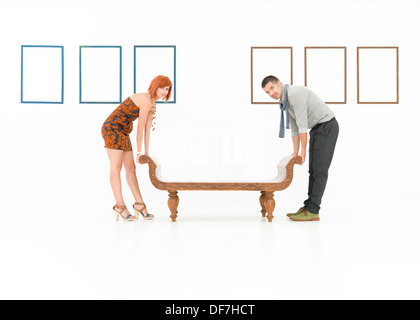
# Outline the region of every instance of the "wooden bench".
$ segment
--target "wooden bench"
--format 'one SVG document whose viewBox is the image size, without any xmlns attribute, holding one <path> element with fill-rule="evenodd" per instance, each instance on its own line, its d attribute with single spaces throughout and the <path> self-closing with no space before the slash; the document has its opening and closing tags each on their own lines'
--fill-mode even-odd
<svg viewBox="0 0 420 320">
<path fill-rule="evenodd" d="M 171 212 L 170 217 L 174 223 L 177 217 L 177 209 L 179 202 L 178 191 L 190 190 L 213 191 L 260 191 L 261 193 L 259 200 L 262 208 L 261 213 L 263 217 L 267 217 L 268 221 L 272 222 L 275 205 L 274 196 L 274 192 L 284 190 L 291 184 L 293 177 L 293 165 L 302 163 L 300 155 L 295 157 L 289 156 L 284 157 L 278 165 L 278 173 L 277 177 L 269 181 L 243 182 L 172 182 L 164 180 L 160 174 L 161 167 L 158 164 L 157 159 L 144 155 L 139 158 L 141 164 L 147 163 L 149 167 L 149 173 L 150 179 L 154 187 L 160 190 L 165 190 L 169 192 L 168 206 Z"/>
</svg>

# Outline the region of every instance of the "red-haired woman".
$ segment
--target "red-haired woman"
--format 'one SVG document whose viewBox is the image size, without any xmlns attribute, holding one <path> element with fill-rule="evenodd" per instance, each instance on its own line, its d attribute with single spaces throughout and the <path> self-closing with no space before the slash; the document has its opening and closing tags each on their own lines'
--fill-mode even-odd
<svg viewBox="0 0 420 320">
<path fill-rule="evenodd" d="M 148 213 L 141 195 L 136 173 L 136 166 L 134 160 L 131 142 L 129 135 L 133 128 L 133 123 L 138 117 L 137 142 L 137 154 L 136 161 L 138 162 L 141 154 L 143 138 L 145 154 L 149 155 L 149 146 L 150 132 L 156 109 L 156 101 L 161 99 L 167 102 L 170 98 L 172 89 L 172 84 L 169 78 L 165 76 L 157 76 L 152 80 L 147 93 L 136 93 L 128 98 L 113 111 L 103 124 L 102 129 L 102 135 L 105 141 L 105 146 L 110 162 L 110 181 L 116 204 L 113 208 L 117 221 L 121 215 L 123 220 L 128 221 L 136 220 L 140 214 L 146 220 L 153 219 L 153 215 Z M 133 206 L 135 216 L 130 214 L 124 202 L 122 194 L 120 173 L 123 166 L 126 172 L 126 179 L 132 193 L 136 201 Z"/>
</svg>

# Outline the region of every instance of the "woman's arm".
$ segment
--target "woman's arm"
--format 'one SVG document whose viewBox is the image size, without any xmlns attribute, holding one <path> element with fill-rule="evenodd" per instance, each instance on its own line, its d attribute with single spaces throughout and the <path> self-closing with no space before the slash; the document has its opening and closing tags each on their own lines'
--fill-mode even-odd
<svg viewBox="0 0 420 320">
<path fill-rule="evenodd" d="M 150 101 L 146 98 L 142 98 L 139 102 L 139 110 L 140 108 L 139 115 L 137 133 L 137 153 L 141 152 L 142 147 L 142 143 L 145 129 L 149 113 L 151 106 Z"/>
<path fill-rule="evenodd" d="M 149 112 L 147 120 L 145 126 L 144 134 L 145 152 L 146 155 L 149 155 L 149 148 L 150 134 L 152 125 L 153 117 L 153 112 Z"/>
</svg>

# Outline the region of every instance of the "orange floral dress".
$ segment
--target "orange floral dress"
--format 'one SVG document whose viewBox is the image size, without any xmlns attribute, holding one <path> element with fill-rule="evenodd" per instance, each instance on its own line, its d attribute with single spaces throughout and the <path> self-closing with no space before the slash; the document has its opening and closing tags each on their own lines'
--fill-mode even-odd
<svg viewBox="0 0 420 320">
<path fill-rule="evenodd" d="M 104 123 L 102 127 L 102 135 L 105 141 L 105 148 L 112 149 L 127 151 L 132 151 L 132 147 L 129 135 L 133 129 L 133 123 L 139 116 L 139 109 L 130 98 L 127 98 L 111 113 Z"/>
</svg>

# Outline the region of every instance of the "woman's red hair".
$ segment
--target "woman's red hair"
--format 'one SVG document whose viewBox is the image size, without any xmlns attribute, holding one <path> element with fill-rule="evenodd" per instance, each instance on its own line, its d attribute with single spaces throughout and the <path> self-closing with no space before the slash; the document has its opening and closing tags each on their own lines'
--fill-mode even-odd
<svg viewBox="0 0 420 320">
<path fill-rule="evenodd" d="M 170 87 L 167 95 L 164 100 L 164 101 L 168 101 L 170 99 L 171 95 L 172 88 L 172 84 L 171 80 L 167 77 L 162 75 L 158 75 L 160 76 L 157 76 L 152 80 L 148 89 L 148 91 L 151 95 L 154 100 L 157 98 L 156 93 L 157 89 L 169 86 Z"/>
</svg>

